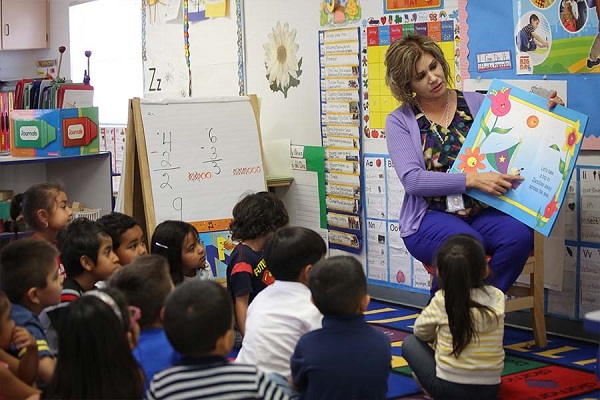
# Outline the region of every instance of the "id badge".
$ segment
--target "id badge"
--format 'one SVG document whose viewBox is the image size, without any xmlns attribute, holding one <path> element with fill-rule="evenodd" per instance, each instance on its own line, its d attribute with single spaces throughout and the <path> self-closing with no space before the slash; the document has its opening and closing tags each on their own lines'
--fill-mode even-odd
<svg viewBox="0 0 600 400">
<path fill-rule="evenodd" d="M 448 212 L 455 212 L 465 210 L 464 200 L 463 199 L 462 194 L 458 194 L 454 195 L 449 195 L 446 197 L 447 209 Z"/>
</svg>

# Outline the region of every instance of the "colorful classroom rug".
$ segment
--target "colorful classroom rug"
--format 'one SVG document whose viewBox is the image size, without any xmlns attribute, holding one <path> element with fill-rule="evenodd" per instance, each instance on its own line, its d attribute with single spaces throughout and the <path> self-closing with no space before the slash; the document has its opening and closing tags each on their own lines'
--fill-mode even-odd
<svg viewBox="0 0 600 400">
<path fill-rule="evenodd" d="M 594 375 L 598 344 L 583 342 L 549 335 L 547 348 L 539 349 L 534 345 L 532 332 L 506 327 L 504 341 L 506 356 L 499 399 L 521 400 L 578 399 L 600 399 L 600 383 Z M 392 372 L 389 378 L 388 399 L 421 399 L 425 398 L 411 376 L 411 371 L 402 355 L 402 340 L 412 332 L 412 326 L 421 311 L 417 309 L 405 308 L 378 301 L 372 301 L 365 316 L 367 321 L 390 337 L 392 345 Z"/>
</svg>

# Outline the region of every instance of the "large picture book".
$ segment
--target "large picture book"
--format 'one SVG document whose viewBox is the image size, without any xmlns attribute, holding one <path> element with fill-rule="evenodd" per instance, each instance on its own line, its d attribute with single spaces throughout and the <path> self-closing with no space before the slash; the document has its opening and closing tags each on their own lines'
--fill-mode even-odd
<svg viewBox="0 0 600 400">
<path fill-rule="evenodd" d="M 512 216 L 545 235 L 549 236 L 558 215 L 581 146 L 582 138 L 588 119 L 586 115 L 559 105 L 551 110 L 547 107 L 548 100 L 501 81 L 495 79 L 491 85 L 456 160 L 450 172 L 477 173 L 492 171 L 500 173 L 520 175 L 526 178 L 520 182 L 514 182 L 511 190 L 498 197 L 473 189 L 466 191 L 469 195 Z"/>
</svg>

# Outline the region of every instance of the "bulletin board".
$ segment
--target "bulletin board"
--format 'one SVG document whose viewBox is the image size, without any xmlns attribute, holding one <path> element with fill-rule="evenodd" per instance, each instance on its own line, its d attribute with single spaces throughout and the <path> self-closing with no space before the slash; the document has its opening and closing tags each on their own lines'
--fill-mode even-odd
<svg viewBox="0 0 600 400">
<path fill-rule="evenodd" d="M 461 20 L 461 63 L 463 79 L 472 78 L 497 79 L 518 79 L 514 67 L 517 62 L 515 52 L 515 33 L 514 14 L 518 11 L 504 2 L 460 1 L 465 4 L 465 15 Z M 596 73 L 581 74 L 576 71 L 566 71 L 560 74 L 551 74 L 547 71 L 534 72 L 534 74 L 520 77 L 530 79 L 566 80 L 569 93 L 569 107 L 590 116 L 582 145 L 582 150 L 600 150 L 600 109 L 595 100 L 600 89 L 600 74 Z M 513 68 L 490 71 L 477 71 L 477 55 L 485 53 L 510 51 Z M 598 27 L 598 20 L 592 8 L 587 10 L 587 20 L 590 25 Z M 558 32 L 565 31 L 557 18 L 555 24 L 550 27 L 558 39 Z M 552 8 L 554 12 L 558 13 L 561 0 L 556 0 Z M 582 38 L 591 35 L 585 26 L 581 32 Z M 536 3 L 531 0 L 523 0 L 523 3 Z M 488 32 L 495 32 L 491 36 Z M 517 2 L 512 2 L 515 7 Z M 560 35 L 565 36 L 564 32 Z"/>
</svg>

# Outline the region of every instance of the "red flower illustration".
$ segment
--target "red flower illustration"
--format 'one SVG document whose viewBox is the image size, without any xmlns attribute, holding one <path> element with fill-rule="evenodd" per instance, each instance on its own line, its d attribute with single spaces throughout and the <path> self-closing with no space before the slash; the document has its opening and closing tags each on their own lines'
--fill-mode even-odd
<svg viewBox="0 0 600 400">
<path fill-rule="evenodd" d="M 458 165 L 458 169 L 466 173 L 477 172 L 477 169 L 484 169 L 485 165 L 479 162 L 485 158 L 485 154 L 480 154 L 480 150 L 479 146 L 474 148 L 468 148 L 465 150 L 465 154 L 460 154 L 458 157 L 462 162 Z"/>
<path fill-rule="evenodd" d="M 492 102 L 491 109 L 492 113 L 498 117 L 501 117 L 505 115 L 509 112 L 511 108 L 511 104 L 509 98 L 511 88 L 505 88 L 500 91 L 495 91 L 495 93 L 488 95 Z"/>
<path fill-rule="evenodd" d="M 553 197 L 551 201 L 546 206 L 544 210 L 544 217 L 549 219 L 558 209 L 558 205 L 556 197 Z"/>
</svg>

